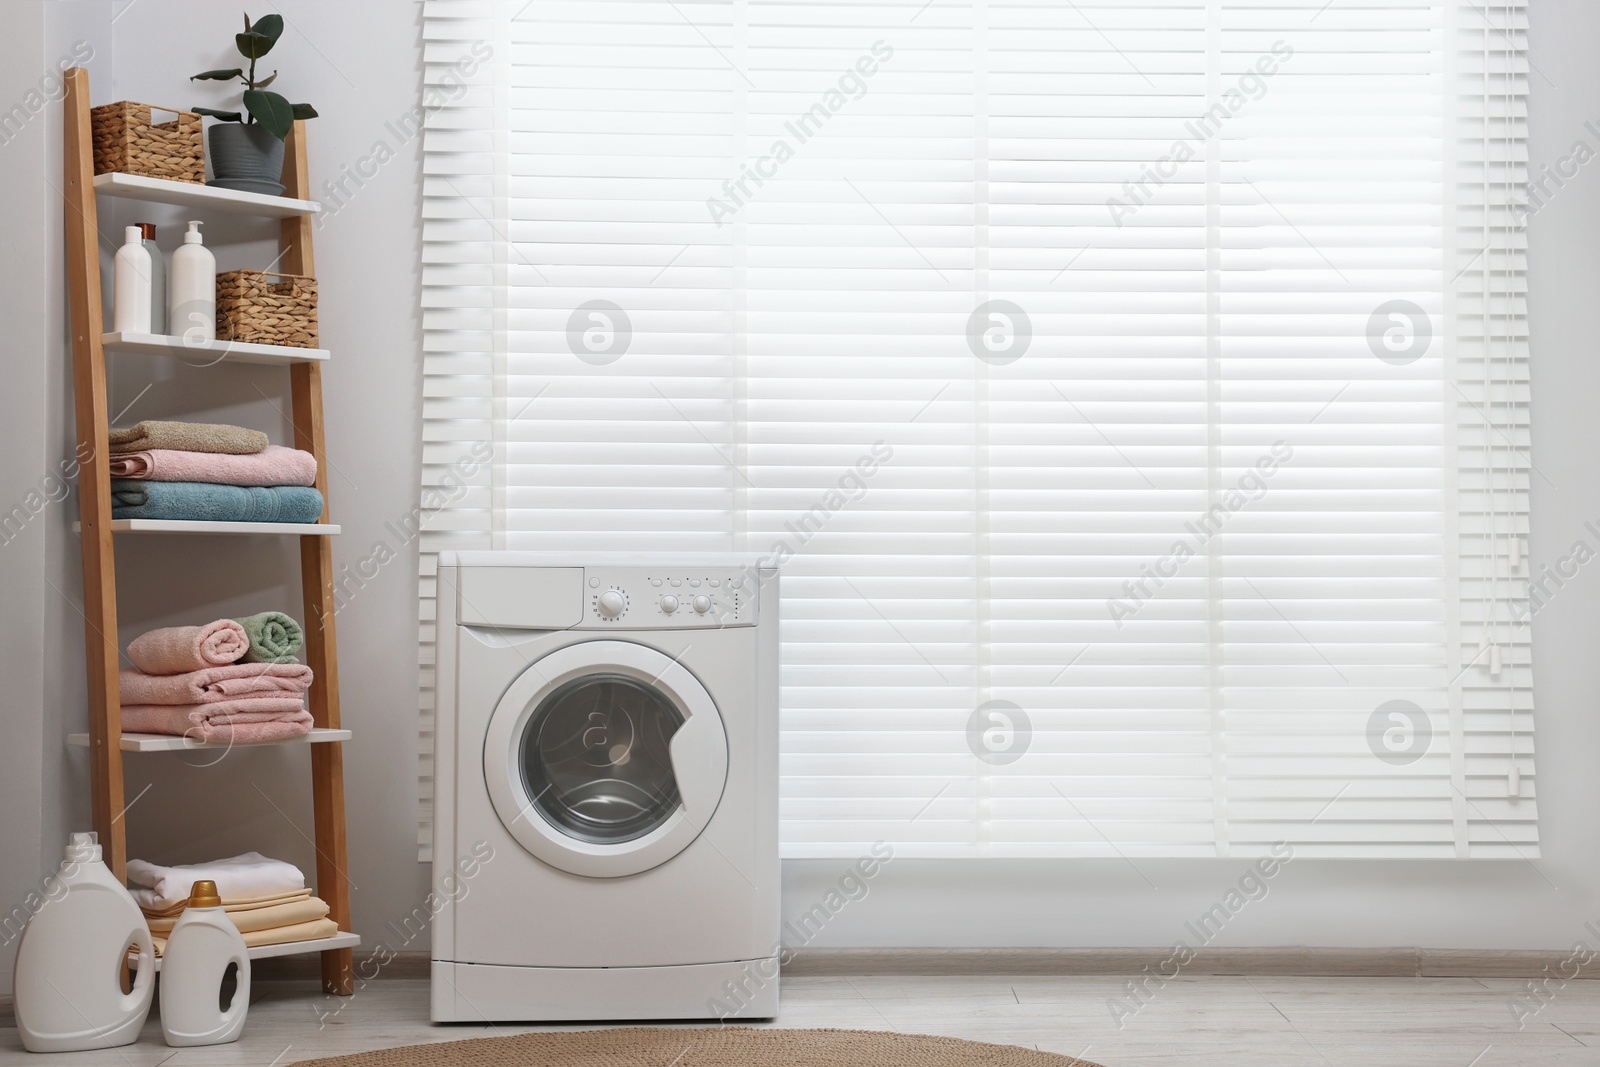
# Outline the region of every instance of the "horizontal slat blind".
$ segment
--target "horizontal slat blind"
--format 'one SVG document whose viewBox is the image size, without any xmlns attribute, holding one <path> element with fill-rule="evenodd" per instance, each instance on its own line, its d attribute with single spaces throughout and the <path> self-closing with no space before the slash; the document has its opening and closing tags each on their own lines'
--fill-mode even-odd
<svg viewBox="0 0 1600 1067">
<path fill-rule="evenodd" d="M 782 817 L 786 856 L 851 855 L 878 838 L 921 856 L 1254 856 L 1281 840 L 1330 856 L 1535 856 L 1525 584 L 1507 553 L 1526 525 L 1526 354 L 1513 191 L 1522 174 L 1522 5 L 1161 0 L 822 4 L 813 0 L 428 0 L 430 65 L 488 40 L 495 60 L 430 119 L 425 144 L 426 421 L 440 463 L 487 439 L 496 464 L 434 517 L 423 548 L 742 549 L 782 560 Z M 431 568 L 424 564 L 422 645 L 431 663 Z M 1521 796 L 1506 795 L 1514 745 Z"/>
</svg>

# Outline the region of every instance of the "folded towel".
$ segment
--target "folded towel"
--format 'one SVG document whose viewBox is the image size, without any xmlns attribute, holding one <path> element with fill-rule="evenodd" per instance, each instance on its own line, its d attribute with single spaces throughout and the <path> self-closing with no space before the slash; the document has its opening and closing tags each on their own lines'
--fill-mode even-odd
<svg viewBox="0 0 1600 1067">
<path fill-rule="evenodd" d="M 269 445 L 265 433 L 232 425 L 146 420 L 128 428 L 110 428 L 108 435 L 111 454 L 161 449 L 234 454 L 251 454 L 263 451 Z"/>
<path fill-rule="evenodd" d="M 185 737 L 197 742 L 247 744 L 284 740 L 309 733 L 313 721 L 299 695 L 233 698 L 195 705 L 122 705 L 121 724 L 125 732 L 162 734 Z"/>
<path fill-rule="evenodd" d="M 193 482 L 171 482 L 113 479 L 111 485 L 113 519 L 152 519 L 186 521 L 281 522 L 311 523 L 318 521 L 323 510 L 323 497 L 317 489 L 301 486 L 249 487 Z"/>
<path fill-rule="evenodd" d="M 303 634 L 300 626 L 293 618 L 280 612 L 265 612 L 235 620 L 244 630 L 249 640 L 249 650 L 242 659 L 247 663 L 284 664 L 294 662 L 294 656 L 303 645 Z"/>
<path fill-rule="evenodd" d="M 247 947 L 251 948 L 321 939 L 335 936 L 339 931 L 336 923 L 330 919 L 324 918 L 294 925 L 240 934 Z M 164 956 L 166 937 L 152 935 L 156 957 Z"/>
<path fill-rule="evenodd" d="M 307 887 L 303 873 L 292 864 L 264 856 L 255 851 L 200 864 L 164 866 L 137 859 L 128 860 L 126 867 L 126 879 L 131 893 L 142 907 L 162 909 L 187 900 L 194 881 L 211 880 L 217 884 L 219 897 L 236 897 L 298 891 Z"/>
<path fill-rule="evenodd" d="M 130 705 L 160 704 L 175 705 L 203 704 L 243 696 L 269 696 L 305 692 L 312 682 L 312 669 L 297 663 L 242 663 L 207 668 L 180 674 L 160 676 L 125 669 L 119 672 L 121 701 Z"/>
<path fill-rule="evenodd" d="M 312 453 L 269 444 L 263 451 L 245 456 L 211 452 L 156 449 L 114 455 L 109 459 L 111 477 L 153 481 L 209 483 L 242 486 L 311 486 L 315 484 L 316 460 Z"/>
<path fill-rule="evenodd" d="M 273 907 L 307 899 L 313 895 L 310 888 L 275 893 L 221 898 L 224 911 L 231 913 Z M 188 906 L 186 898 L 164 909 L 141 908 L 147 919 L 175 918 Z"/>
<path fill-rule="evenodd" d="M 286 927 L 321 919 L 329 915 L 329 906 L 319 898 L 308 894 L 305 898 L 287 903 L 242 911 L 226 911 L 231 922 L 243 933 Z M 176 916 L 146 917 L 147 924 L 152 934 L 167 936 L 181 915 L 181 910 Z"/>
<path fill-rule="evenodd" d="M 217 666 L 234 664 L 249 652 L 249 638 L 243 627 L 233 620 L 221 619 L 203 626 L 168 627 L 150 631 L 133 640 L 127 648 L 128 658 L 138 670 L 148 675 L 177 675 Z"/>
</svg>

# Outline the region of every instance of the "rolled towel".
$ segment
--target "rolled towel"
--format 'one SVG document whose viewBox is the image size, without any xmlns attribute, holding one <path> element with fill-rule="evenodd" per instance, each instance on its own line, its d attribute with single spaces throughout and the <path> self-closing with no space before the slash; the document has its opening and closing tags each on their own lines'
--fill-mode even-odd
<svg viewBox="0 0 1600 1067">
<path fill-rule="evenodd" d="M 309 895 L 298 900 L 263 908 L 236 910 L 224 909 L 229 919 L 241 933 L 285 927 L 326 917 L 331 909 L 321 898 Z M 181 916 L 181 910 L 174 916 L 146 916 L 146 923 L 153 934 L 167 935 Z"/>
<path fill-rule="evenodd" d="M 118 454 L 110 457 L 110 473 L 113 478 L 170 482 L 191 482 L 253 487 L 289 486 L 314 486 L 317 466 L 312 453 L 270 444 L 264 451 L 248 455 L 235 455 L 210 452 L 156 449 Z"/>
<path fill-rule="evenodd" d="M 151 519 L 185 521 L 276 522 L 310 523 L 318 521 L 323 510 L 323 497 L 317 489 L 301 486 L 247 487 L 194 482 L 172 482 L 113 479 L 111 486 L 113 519 Z"/>
<path fill-rule="evenodd" d="M 187 899 L 194 881 L 210 880 L 216 883 L 219 897 L 231 898 L 295 892 L 306 888 L 305 875 L 292 864 L 267 857 L 256 851 L 198 864 L 165 866 L 134 858 L 127 862 L 126 872 L 129 889 L 141 907 L 162 910 Z"/>
<path fill-rule="evenodd" d="M 294 657 L 303 645 L 303 633 L 299 624 L 287 614 L 269 611 L 235 620 L 244 630 L 249 640 L 249 649 L 243 658 L 244 663 L 286 664 L 294 662 Z"/>
<path fill-rule="evenodd" d="M 130 705 L 153 704 L 188 705 L 207 703 L 244 696 L 267 696 L 300 693 L 308 689 L 313 679 L 311 667 L 292 663 L 243 663 L 211 667 L 180 674 L 157 676 L 126 669 L 120 671 L 120 692 L 122 702 Z"/>
<path fill-rule="evenodd" d="M 147 420 L 127 428 L 110 428 L 108 435 L 111 453 L 124 453 L 160 449 L 233 454 L 248 454 L 259 453 L 268 447 L 268 438 L 264 433 L 232 425 Z"/>
<path fill-rule="evenodd" d="M 197 742 L 247 744 L 286 740 L 309 733 L 313 722 L 299 695 L 291 696 L 238 698 L 195 705 L 122 705 L 121 725 L 124 732 L 161 734 L 185 737 Z"/>
<path fill-rule="evenodd" d="M 170 627 L 150 631 L 133 640 L 127 648 L 127 656 L 137 669 L 147 675 L 179 675 L 211 667 L 234 664 L 249 652 L 250 642 L 245 628 L 233 620 L 221 619 L 203 626 Z"/>
</svg>

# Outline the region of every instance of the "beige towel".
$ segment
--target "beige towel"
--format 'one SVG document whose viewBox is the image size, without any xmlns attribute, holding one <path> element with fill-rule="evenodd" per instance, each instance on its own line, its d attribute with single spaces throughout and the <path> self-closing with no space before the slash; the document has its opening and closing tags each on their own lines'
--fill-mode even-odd
<svg viewBox="0 0 1600 1067">
<path fill-rule="evenodd" d="M 259 453 L 267 448 L 269 441 L 264 433 L 227 424 L 210 424 L 146 420 L 128 428 L 110 428 L 108 436 L 111 453 L 116 454 L 160 449 L 244 455 Z"/>
<path fill-rule="evenodd" d="M 294 925 L 250 932 L 241 934 L 248 948 L 253 948 L 332 937 L 339 932 L 337 924 L 331 919 L 324 918 Z M 166 937 L 152 935 L 157 957 L 164 955 Z"/>
<path fill-rule="evenodd" d="M 307 888 L 285 892 L 259 896 L 228 898 L 221 898 L 224 909 L 228 913 L 271 907 L 306 899 L 313 895 L 312 889 Z M 173 918 L 182 913 L 188 903 L 184 900 L 163 909 L 141 908 L 147 918 Z"/>
<path fill-rule="evenodd" d="M 292 902 L 241 911 L 227 911 L 228 917 L 242 934 L 290 926 L 325 918 L 329 911 L 329 906 L 319 898 L 311 896 Z M 147 924 L 153 935 L 167 936 L 181 916 L 181 911 L 177 916 L 159 917 L 147 917 Z"/>
</svg>

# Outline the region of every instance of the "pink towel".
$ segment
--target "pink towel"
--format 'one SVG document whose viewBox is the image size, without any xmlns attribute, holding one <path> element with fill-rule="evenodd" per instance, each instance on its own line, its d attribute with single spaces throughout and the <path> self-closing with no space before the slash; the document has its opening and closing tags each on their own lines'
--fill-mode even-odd
<svg viewBox="0 0 1600 1067">
<path fill-rule="evenodd" d="M 123 732 L 164 734 L 189 737 L 197 741 L 247 743 L 278 740 L 304 735 L 311 729 L 313 720 L 299 697 L 278 696 L 230 699 L 196 705 L 124 705 L 121 710 Z"/>
<path fill-rule="evenodd" d="M 110 459 L 111 477 L 159 481 L 182 481 L 254 487 L 290 486 L 311 486 L 315 484 L 316 460 L 312 453 L 270 444 L 264 451 L 248 455 L 157 449 L 113 455 Z"/>
<path fill-rule="evenodd" d="M 204 626 L 170 627 L 147 632 L 130 643 L 127 650 L 128 659 L 143 673 L 153 675 L 174 675 L 237 662 L 249 651 L 249 639 L 243 627 L 231 619 L 221 619 Z"/>
<path fill-rule="evenodd" d="M 154 676 L 127 669 L 120 671 L 120 690 L 122 701 L 132 705 L 187 705 L 212 703 L 237 697 L 282 695 L 304 692 L 312 682 L 312 669 L 299 663 L 271 664 L 263 662 L 211 667 L 179 675 Z"/>
</svg>

